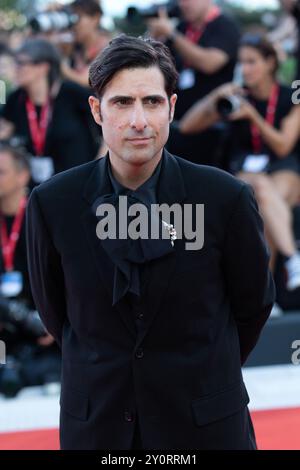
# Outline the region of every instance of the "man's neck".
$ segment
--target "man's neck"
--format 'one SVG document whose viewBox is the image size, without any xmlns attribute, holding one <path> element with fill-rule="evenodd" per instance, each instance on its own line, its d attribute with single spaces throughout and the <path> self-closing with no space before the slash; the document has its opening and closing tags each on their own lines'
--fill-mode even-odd
<svg viewBox="0 0 300 470">
<path fill-rule="evenodd" d="M 142 165 L 134 165 L 131 163 L 125 162 L 120 160 L 120 158 L 115 156 L 110 153 L 109 156 L 111 167 L 112 173 L 115 179 L 123 186 L 132 190 L 135 190 L 151 177 L 160 161 L 162 156 L 162 150 L 157 155 L 148 162 Z"/>
<path fill-rule="evenodd" d="M 87 34 L 84 40 L 84 44 L 85 50 L 87 50 L 92 47 L 97 45 L 98 39 L 98 30 L 93 30 L 89 33 L 91 34 Z"/>
<path fill-rule="evenodd" d="M 0 213 L 4 215 L 5 216 L 15 216 L 17 213 L 20 206 L 21 199 L 25 196 L 25 189 L 21 189 L 9 195 L 1 197 L 0 200 Z"/>
<path fill-rule="evenodd" d="M 274 78 L 270 77 L 270 78 L 265 80 L 261 82 L 255 86 L 250 88 L 251 95 L 255 98 L 261 100 L 268 100 L 270 96 L 271 91 L 275 81 Z"/>
<path fill-rule="evenodd" d="M 42 77 L 39 81 L 37 81 L 28 87 L 27 88 L 27 92 L 32 102 L 36 105 L 41 105 L 39 106 L 46 104 L 49 98 L 49 88 L 48 81 L 46 77 Z"/>
<path fill-rule="evenodd" d="M 210 3 L 204 12 L 199 17 L 195 18 L 195 20 L 190 22 L 191 26 L 197 29 L 200 28 L 202 28 L 205 23 L 205 21 L 211 9 L 215 7 L 214 6 L 212 3 Z"/>
</svg>

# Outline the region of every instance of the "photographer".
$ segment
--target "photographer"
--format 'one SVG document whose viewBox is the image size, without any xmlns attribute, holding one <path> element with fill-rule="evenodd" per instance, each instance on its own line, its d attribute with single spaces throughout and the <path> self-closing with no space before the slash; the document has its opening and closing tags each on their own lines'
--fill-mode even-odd
<svg viewBox="0 0 300 470">
<path fill-rule="evenodd" d="M 89 90 L 71 82 L 60 80 L 60 57 L 58 52 L 52 44 L 43 39 L 33 38 L 26 40 L 16 52 L 17 76 L 19 88 L 9 95 L 1 113 L 3 123 L 0 127 L 0 138 L 9 138 L 14 135 L 22 138 L 27 150 L 32 156 L 31 161 L 32 185 L 38 184 L 46 180 L 54 174 L 94 159 L 97 154 L 100 143 L 99 129 L 93 121 L 89 109 L 88 102 Z"/>
<path fill-rule="evenodd" d="M 1 368 L 0 381 L 0 394 L 13 395 L 25 385 L 33 385 L 39 383 L 43 383 L 50 378 L 58 380 L 59 374 L 60 361 L 57 348 L 52 337 L 47 334 L 33 303 L 29 281 L 27 262 L 25 230 L 25 211 L 27 203 L 27 188 L 30 178 L 30 170 L 29 161 L 22 148 L 14 147 L 9 142 L 1 142 L 0 147 L 0 330 L 1 340 L 5 341 L 9 360 L 6 368 Z"/>
<path fill-rule="evenodd" d="M 70 6 L 73 12 L 78 16 L 78 20 L 75 24 L 72 29 L 74 36 L 74 43 L 70 58 L 63 61 L 61 70 L 64 77 L 69 80 L 73 81 L 83 86 L 88 86 L 88 70 L 91 63 L 107 44 L 111 38 L 110 33 L 100 28 L 100 20 L 103 13 L 98 1 L 94 0 L 75 0 Z"/>
<path fill-rule="evenodd" d="M 292 230 L 292 209 L 299 200 L 299 164 L 296 146 L 299 135 L 300 108 L 292 103 L 292 90 L 279 84 L 276 79 L 278 64 L 276 51 L 271 43 L 261 35 L 247 35 L 242 40 L 239 51 L 239 55 L 245 86 L 241 91 L 233 83 L 221 87 L 199 102 L 184 116 L 179 125 L 181 132 L 185 133 L 198 132 L 206 128 L 222 118 L 227 118 L 230 124 L 229 139 L 229 170 L 239 178 L 253 186 L 265 224 L 266 234 L 272 251 L 274 263 L 276 251 L 284 256 L 287 273 L 287 288 L 292 291 L 300 286 L 300 255 L 298 254 Z"/>
<path fill-rule="evenodd" d="M 149 21 L 149 34 L 156 39 L 163 40 L 170 47 L 176 62 L 176 67 L 180 74 L 177 93 L 178 99 L 175 114 L 175 119 L 180 119 L 196 101 L 202 98 L 221 84 L 231 81 L 233 77 L 234 67 L 236 62 L 239 37 L 239 31 L 234 21 L 222 12 L 220 8 L 215 5 L 212 0 L 179 0 L 178 4 L 181 13 L 182 19 L 177 26 L 168 18 L 164 10 L 160 10 L 160 16 Z M 210 130 L 200 136 L 183 136 L 172 129 L 167 148 L 173 153 L 186 155 L 191 161 L 198 163 L 217 164 L 214 155 L 218 152 L 218 141 L 222 136 L 219 129 Z M 203 155 L 210 156 L 205 162 L 197 150 L 200 146 L 204 150 Z"/>
</svg>

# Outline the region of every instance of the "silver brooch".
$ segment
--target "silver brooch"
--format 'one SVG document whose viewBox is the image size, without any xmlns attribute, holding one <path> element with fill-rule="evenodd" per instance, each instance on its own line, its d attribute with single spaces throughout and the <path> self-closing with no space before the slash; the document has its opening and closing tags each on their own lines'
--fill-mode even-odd
<svg viewBox="0 0 300 470">
<path fill-rule="evenodd" d="M 173 225 L 171 224 L 169 224 L 164 221 L 162 221 L 164 227 L 168 232 L 170 236 L 172 246 L 174 247 L 174 242 L 177 238 L 177 233 Z"/>
</svg>

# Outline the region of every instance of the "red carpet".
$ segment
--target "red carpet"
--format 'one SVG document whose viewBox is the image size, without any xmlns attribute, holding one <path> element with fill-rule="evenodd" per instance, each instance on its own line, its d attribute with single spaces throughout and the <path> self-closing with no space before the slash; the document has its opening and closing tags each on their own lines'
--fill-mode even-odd
<svg viewBox="0 0 300 470">
<path fill-rule="evenodd" d="M 299 431 L 300 427 L 300 408 L 291 408 L 287 409 L 282 409 L 251 412 L 255 429 L 258 446 L 261 450 L 300 450 L 300 435 Z"/>
<path fill-rule="evenodd" d="M 261 450 L 300 450 L 300 408 L 292 408 L 290 409 L 284 409 L 252 412 L 252 416 L 255 428 L 258 445 Z M 51 430 L 29 431 L 0 434 L 0 450 L 55 450 L 59 448 L 59 443 L 58 430 Z"/>
</svg>

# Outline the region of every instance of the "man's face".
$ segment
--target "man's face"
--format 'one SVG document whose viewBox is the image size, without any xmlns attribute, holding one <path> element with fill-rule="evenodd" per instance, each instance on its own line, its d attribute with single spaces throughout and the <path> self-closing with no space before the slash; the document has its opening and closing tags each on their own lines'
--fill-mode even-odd
<svg viewBox="0 0 300 470">
<path fill-rule="evenodd" d="M 242 70 L 243 78 L 246 85 L 251 88 L 256 86 L 264 81 L 268 78 L 271 77 L 274 69 L 274 59 L 265 59 L 259 51 L 252 47 L 246 46 L 242 46 L 239 50 L 239 62 L 241 66 Z"/>
<path fill-rule="evenodd" d="M 103 138 L 109 150 L 110 156 L 115 162 L 119 160 L 138 166 L 148 162 L 156 157 L 159 159 L 169 134 L 169 125 L 173 118 L 177 96 L 173 94 L 169 100 L 165 88 L 164 77 L 158 66 L 147 68 L 123 69 L 115 75 L 105 88 L 100 105 L 98 99 L 90 97 L 90 105 L 95 121 L 102 126 Z"/>
<path fill-rule="evenodd" d="M 24 170 L 22 171 L 18 169 L 15 163 L 13 158 L 9 152 L 4 151 L 0 151 L 0 198 L 7 197 L 9 196 L 18 190 L 25 187 L 29 179 L 29 174 Z"/>
<path fill-rule="evenodd" d="M 297 0 L 280 0 L 280 5 L 281 3 L 282 8 L 288 11 L 292 10 L 295 5 Z"/>
<path fill-rule="evenodd" d="M 79 12 L 78 15 L 78 22 L 73 26 L 73 30 L 77 41 L 80 42 L 85 40 L 87 36 L 89 36 L 91 32 L 95 30 L 99 27 L 100 17 L 99 15 L 95 15 L 93 16 L 85 14 L 86 13 Z"/>
<path fill-rule="evenodd" d="M 202 20 L 212 2 L 212 0 L 179 0 L 178 3 L 184 19 L 188 22 L 192 22 L 200 20 Z"/>
</svg>

